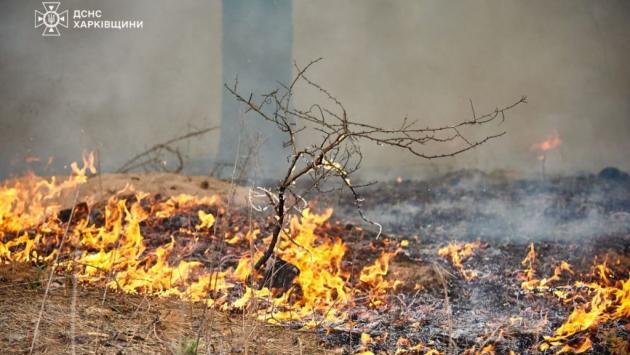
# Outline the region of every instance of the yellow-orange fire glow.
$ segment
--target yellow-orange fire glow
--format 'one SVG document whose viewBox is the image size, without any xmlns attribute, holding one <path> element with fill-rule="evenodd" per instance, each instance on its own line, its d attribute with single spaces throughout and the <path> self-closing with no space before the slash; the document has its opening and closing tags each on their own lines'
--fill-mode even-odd
<svg viewBox="0 0 630 355">
<path fill-rule="evenodd" d="M 399 337 L 396 343 L 397 348 L 394 354 L 397 355 L 417 354 L 434 355 L 442 355 L 442 353 L 428 346 L 421 342 L 414 345 L 413 346 L 410 340 L 404 337 Z"/>
<path fill-rule="evenodd" d="M 541 291 L 548 290 L 550 285 L 560 280 L 563 272 L 570 274 L 573 274 L 571 267 L 566 261 L 561 261 L 554 269 L 553 275 L 548 278 L 544 278 L 540 279 L 536 278 L 535 271 L 536 251 L 532 242 L 529 247 L 527 256 L 522 261 L 522 265 L 526 267 L 523 273 L 523 277 L 524 281 L 520 284 L 522 288 L 529 291 Z M 555 293 L 559 298 L 565 298 L 563 291 L 556 290 Z"/>
<path fill-rule="evenodd" d="M 577 281 L 572 285 L 563 286 L 564 290 L 557 290 L 552 293 L 567 303 L 567 300 L 572 300 L 581 295 L 589 300 L 574 307 L 564 323 L 557 328 L 551 336 L 545 336 L 544 341 L 540 346 L 540 350 L 544 351 L 552 347 L 556 349 L 556 353 L 582 353 L 592 349 L 592 342 L 589 332 L 608 322 L 624 318 L 630 318 L 630 273 L 625 280 L 611 281 L 612 272 L 604 262 L 593 267 L 597 279 L 590 282 Z M 536 253 L 532 242 L 527 255 L 521 263 L 526 267 L 523 274 L 524 280 L 521 285 L 524 290 L 541 292 L 550 289 L 549 284 L 560 281 L 562 272 L 574 275 L 570 265 L 564 261 L 555 267 L 553 275 L 548 278 L 536 279 L 535 272 Z M 580 290 L 586 290 L 585 294 L 580 293 Z"/>
<path fill-rule="evenodd" d="M 462 263 L 467 259 L 473 255 L 476 249 L 480 248 L 481 244 L 480 241 L 469 243 L 450 243 L 446 246 L 439 249 L 437 254 L 450 260 L 454 266 L 458 268 L 466 280 L 471 281 L 477 277 L 477 272 L 473 270 L 469 270 L 464 267 Z"/>
<path fill-rule="evenodd" d="M 563 324 L 556 329 L 553 335 L 544 337 L 544 342 L 541 346 L 541 351 L 551 347 L 561 347 L 558 353 L 572 352 L 581 353 L 588 351 L 593 346 L 588 331 L 593 330 L 606 323 L 619 319 L 630 319 L 630 273 L 625 280 L 611 281 L 607 278 L 601 278 L 595 281 L 586 283 L 579 281 L 575 283 L 575 288 L 586 288 L 589 301 L 585 303 L 577 305 L 571 312 Z M 578 335 L 583 340 L 575 346 L 568 343 Z M 606 268 L 606 264 L 599 264 L 598 268 Z"/>
<path fill-rule="evenodd" d="M 369 307 L 382 307 L 388 294 L 400 282 L 387 279 L 389 261 L 396 252 L 385 252 L 359 272 L 360 285 L 351 285 L 351 272 L 341 264 L 347 249 L 341 238 L 316 231 L 324 226 L 332 214 L 332 209 L 319 214 L 306 209 L 301 215 L 291 218 L 288 228 L 283 232 L 275 254 L 301 271 L 294 281 L 294 287 L 279 295 L 267 288 L 260 289 L 250 282 L 253 262 L 262 254 L 256 250 L 252 256 L 249 247 L 242 249 L 236 266 L 212 270 L 200 261 L 182 258 L 177 253 L 178 234 L 167 236 L 167 242 L 153 248 L 143 234 L 141 225 L 150 219 L 166 218 L 179 212 L 193 210 L 200 221 L 195 225 L 178 230 L 195 241 L 209 241 L 208 238 L 220 238 L 212 233 L 217 216 L 203 210 L 194 210 L 196 206 L 215 206 L 221 212 L 221 198 L 214 197 L 175 196 L 161 202 L 152 202 L 146 194 L 136 193 L 135 199 L 110 198 L 104 209 L 105 222 L 98 225 L 89 222 L 88 217 L 81 217 L 69 231 L 66 243 L 68 249 L 60 250 L 58 246 L 65 230 L 65 223 L 55 218 L 61 207 L 51 202 L 62 193 L 86 181 L 88 172 L 95 173 L 93 155 L 85 155 L 83 167 L 72 164 L 73 176 L 64 180 L 48 180 L 31 175 L 5 183 L 0 188 L 0 263 L 27 262 L 44 262 L 52 260 L 59 254 L 74 250 L 80 253 L 74 260 L 63 259 L 59 269 L 73 269 L 81 282 L 105 286 L 122 292 L 147 294 L 165 297 L 170 296 L 202 302 L 222 310 L 247 309 L 260 319 L 270 322 L 294 320 L 302 322 L 306 328 L 341 321 L 347 318 L 347 311 L 360 298 Z M 220 237 L 230 245 L 248 245 L 259 238 L 260 230 L 248 231 L 245 235 L 231 232 L 238 230 L 236 225 Z M 38 255 L 42 250 L 49 250 L 45 255 Z"/>
<path fill-rule="evenodd" d="M 87 181 L 86 172 L 96 172 L 94 165 L 94 155 L 90 153 L 83 156 L 84 164 L 81 168 L 75 163 L 71 163 L 72 174 L 68 178 L 60 179 L 53 177 L 48 180 L 29 173 L 24 177 L 7 181 L 0 185 L 0 228 L 5 231 L 18 232 L 42 223 L 46 217 L 56 213 L 60 207 L 56 201 L 64 191 Z"/>
<path fill-rule="evenodd" d="M 532 151 L 540 152 L 539 159 L 544 159 L 547 152 L 556 148 L 562 143 L 560 136 L 557 132 L 554 132 L 544 140 L 540 142 L 532 144 L 530 148 Z"/>
<path fill-rule="evenodd" d="M 71 164 L 72 176 L 63 179 L 38 177 L 32 174 L 5 182 L 0 187 L 0 264 L 37 262 L 49 263 L 63 253 L 58 270 L 72 270 L 82 283 L 103 286 L 126 293 L 136 293 L 193 300 L 224 311 L 246 310 L 259 319 L 271 323 L 297 321 L 306 328 L 333 324 L 348 320 L 351 308 L 359 304 L 383 311 L 388 304 L 389 295 L 402 283 L 389 277 L 390 262 L 399 250 L 386 250 L 354 274 L 344 262 L 348 247 L 341 238 L 332 234 L 328 222 L 333 212 L 329 209 L 320 214 L 306 208 L 300 215 L 291 218 L 275 250 L 275 256 L 301 270 L 290 289 L 280 293 L 265 287 L 260 289 L 253 278 L 253 264 L 262 254 L 251 245 L 267 245 L 270 238 L 260 228 L 238 233 L 239 226 L 230 226 L 220 235 L 214 235 L 223 212 L 221 197 L 175 196 L 155 202 L 146 194 L 137 191 L 134 198 L 111 197 L 103 207 L 104 222 L 96 224 L 86 216 L 77 217 L 67 235 L 64 250 L 58 248 L 67 224 L 56 217 L 61 209 L 58 200 L 88 180 L 88 173 L 95 173 L 93 155 L 85 154 L 82 166 Z M 582 353 L 592 349 L 593 330 L 619 319 L 630 319 L 630 274 L 615 274 L 606 263 L 595 263 L 593 276 L 555 288 L 561 281 L 577 277 L 568 262 L 560 261 L 550 277 L 539 279 L 536 274 L 537 253 L 532 242 L 524 259 L 520 287 L 535 294 L 552 294 L 573 307 L 565 321 L 543 340 L 539 350 L 553 350 L 559 353 Z M 182 258 L 180 240 L 183 235 L 195 242 L 204 243 L 219 240 L 238 252 L 231 266 L 211 268 L 195 258 Z M 159 246 L 152 246 L 152 239 L 142 233 L 147 222 L 176 216 L 181 212 L 186 212 L 197 221 L 166 236 Z M 437 251 L 440 256 L 449 259 L 468 281 L 476 278 L 478 274 L 462 265 L 483 245 L 479 241 L 471 243 L 450 243 Z M 408 339 L 400 337 L 397 342 L 397 353 L 440 354 L 423 343 L 412 345 Z M 368 354 L 371 346 L 380 340 L 365 333 L 361 337 L 362 351 Z M 473 353 L 496 353 L 495 344 L 487 344 Z M 402 240 L 400 248 L 410 243 Z"/>
</svg>

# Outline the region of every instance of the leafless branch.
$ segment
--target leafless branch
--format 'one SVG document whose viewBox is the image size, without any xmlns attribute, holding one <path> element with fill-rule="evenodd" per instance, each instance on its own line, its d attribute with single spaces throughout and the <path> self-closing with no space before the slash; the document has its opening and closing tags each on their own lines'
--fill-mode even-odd
<svg viewBox="0 0 630 355">
<path fill-rule="evenodd" d="M 290 149 L 286 172 L 274 190 L 262 190 L 275 210 L 276 222 L 272 231 L 272 239 L 265 252 L 255 265 L 257 271 L 271 258 L 288 215 L 300 210 L 289 202 L 299 196 L 301 200 L 311 192 L 322 192 L 324 186 L 335 180 L 340 182 L 341 188 L 351 192 L 360 215 L 362 219 L 380 228 L 379 224 L 369 220 L 362 212 L 358 185 L 353 185 L 352 176 L 360 167 L 363 157 L 359 144 L 361 141 L 404 150 L 417 157 L 427 159 L 451 157 L 475 148 L 493 139 L 503 136 L 505 131 L 493 133 L 476 140 L 463 134 L 467 128 L 485 126 L 498 119 L 499 123 L 505 120 L 505 112 L 527 101 L 526 97 L 522 97 L 511 104 L 480 115 L 476 112 L 471 99 L 472 117 L 453 124 L 434 127 L 421 127 L 417 121 L 410 121 L 405 117 L 393 129 L 365 123 L 350 118 L 346 109 L 339 99 L 328 90 L 306 76 L 307 70 L 323 59 L 317 58 L 302 68 L 295 64 L 296 75 L 290 84 L 284 84 L 268 93 L 257 95 L 253 93 L 241 94 L 238 90 L 238 80 L 231 86 L 225 84 L 225 89 L 244 105 L 247 112 L 254 112 L 260 118 L 271 123 L 287 136 L 283 146 Z M 300 83 L 315 90 L 322 96 L 322 102 L 312 103 L 308 108 L 300 108 L 292 100 Z M 301 145 L 300 135 L 305 134 L 320 134 L 319 144 Z M 442 152 L 428 153 L 428 144 L 442 147 Z M 303 180 L 309 180 L 308 184 L 296 184 Z"/>
<path fill-rule="evenodd" d="M 181 172 L 184 166 L 184 160 L 181 154 L 177 148 L 172 146 L 174 144 L 184 140 L 203 135 L 219 128 L 220 127 L 211 127 L 190 132 L 183 135 L 155 145 L 148 149 L 134 156 L 121 166 L 116 172 L 123 173 L 141 168 L 145 169 L 150 168 L 177 173 Z M 174 156 L 177 160 L 177 164 L 176 168 L 170 170 L 166 168 L 165 163 L 166 159 L 163 158 L 164 153 Z"/>
</svg>

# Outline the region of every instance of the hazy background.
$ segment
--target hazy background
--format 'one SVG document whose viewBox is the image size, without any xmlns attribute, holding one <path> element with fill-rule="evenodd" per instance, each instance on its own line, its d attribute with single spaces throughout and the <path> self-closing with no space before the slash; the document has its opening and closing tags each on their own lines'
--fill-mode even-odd
<svg viewBox="0 0 630 355">
<path fill-rule="evenodd" d="M 502 127 L 509 135 L 453 159 L 421 161 L 396 151 L 365 145 L 364 173 L 373 176 L 393 176 L 420 177 L 459 168 L 508 169 L 525 174 L 538 173 L 538 161 L 529 146 L 557 131 L 564 143 L 548 157 L 549 173 L 593 172 L 611 164 L 630 171 L 630 2 L 626 1 L 387 1 L 294 1 L 292 5 L 292 41 L 286 44 L 299 64 L 321 56 L 326 59 L 309 75 L 338 95 L 355 120 L 392 125 L 405 115 L 430 125 L 450 123 L 470 116 L 469 98 L 474 101 L 478 112 L 490 110 L 527 95 L 530 103 L 509 113 L 508 120 Z M 62 29 L 61 38 L 42 38 L 40 29 L 33 29 L 33 10 L 41 8 L 41 1 L 0 0 L 0 177 L 26 169 L 25 157 L 56 157 L 50 172 L 60 171 L 65 163 L 80 158 L 82 150 L 99 150 L 102 170 L 114 170 L 131 156 L 152 145 L 200 127 L 219 125 L 222 118 L 223 22 L 240 20 L 223 18 L 222 1 L 122 0 L 62 1 L 61 8 L 102 9 L 104 19 L 143 19 L 144 29 L 120 31 Z M 182 144 L 181 149 L 195 165 L 195 173 L 207 171 L 217 155 L 220 131 Z M 298 103 L 310 103 L 309 93 L 298 97 Z M 279 49 L 269 46 L 270 56 Z M 255 72 L 255 58 L 249 62 Z"/>
</svg>

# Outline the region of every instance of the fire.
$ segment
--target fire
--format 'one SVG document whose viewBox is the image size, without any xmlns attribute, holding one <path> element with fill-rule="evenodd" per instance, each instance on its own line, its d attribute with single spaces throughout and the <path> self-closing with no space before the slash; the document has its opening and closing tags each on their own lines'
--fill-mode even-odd
<svg viewBox="0 0 630 355">
<path fill-rule="evenodd" d="M 521 262 L 526 268 L 523 273 L 523 278 L 524 280 L 521 284 L 521 288 L 530 291 L 541 291 L 548 290 L 551 284 L 560 280 L 563 272 L 570 274 L 573 274 L 571 267 L 566 261 L 561 261 L 554 269 L 553 275 L 548 278 L 538 279 L 535 275 L 535 268 L 536 254 L 534 245 L 532 242 L 529 247 L 527 256 Z M 564 298 L 562 291 L 555 290 L 555 294 L 560 298 Z"/>
<path fill-rule="evenodd" d="M 494 344 L 487 344 L 489 345 L 482 346 L 481 349 L 477 350 L 477 346 L 476 345 L 463 351 L 462 354 L 465 355 L 495 355 L 496 353 L 496 345 Z"/>
<path fill-rule="evenodd" d="M 450 243 L 446 246 L 438 250 L 438 255 L 445 258 L 448 258 L 456 268 L 458 268 L 466 280 L 471 281 L 477 277 L 477 272 L 473 270 L 466 270 L 462 263 L 467 259 L 473 255 L 475 250 L 481 247 L 481 242 L 479 241 L 469 243 Z"/>
<path fill-rule="evenodd" d="M 371 264 L 365 266 L 355 277 L 343 262 L 347 247 L 340 237 L 327 234 L 327 222 L 332 214 L 331 208 L 320 214 L 307 209 L 299 216 L 294 216 L 282 234 L 276 253 L 279 259 L 300 270 L 289 286 L 279 291 L 262 284 L 261 276 L 255 276 L 251 266 L 262 252 L 250 249 L 250 243 L 264 242 L 263 231 L 258 227 L 241 232 L 236 225 L 221 229 L 215 227 L 224 211 L 220 197 L 196 197 L 182 194 L 161 201 L 138 191 L 133 198 L 111 197 L 102 208 L 103 221 L 97 223 L 89 219 L 89 213 L 80 213 L 70 222 L 57 219 L 61 207 L 53 203 L 55 198 L 86 181 L 88 173 L 94 173 L 94 156 L 87 154 L 83 166 L 72 165 L 73 176 L 65 180 L 47 180 L 32 175 L 6 183 L 0 187 L 0 264 L 19 262 L 49 262 L 59 255 L 75 255 L 74 259 L 63 258 L 58 270 L 76 270 L 78 279 L 84 283 L 108 287 L 125 293 L 154 295 L 160 297 L 174 297 L 202 302 L 222 310 L 242 310 L 246 308 L 259 319 L 269 322 L 298 321 L 305 327 L 334 324 L 346 320 L 349 308 L 361 304 L 368 307 L 383 307 L 389 294 L 401 281 L 387 279 L 389 263 L 397 251 L 385 251 Z M 185 257 L 184 251 L 194 249 L 195 243 L 207 243 L 224 240 L 230 253 L 237 261 L 209 267 L 197 259 Z M 197 222 L 170 232 L 159 245 L 147 238 L 146 231 L 158 227 L 170 218 L 183 214 L 198 218 Z M 68 223 L 70 224 L 64 250 L 57 248 Z"/>
<path fill-rule="evenodd" d="M 64 191 L 87 181 L 87 172 L 95 173 L 94 162 L 94 155 L 90 153 L 83 156 L 84 165 L 80 169 L 76 163 L 71 164 L 72 174 L 66 179 L 58 179 L 53 177 L 48 180 L 29 173 L 25 177 L 4 182 L 0 187 L 0 227 L 2 231 L 17 232 L 42 223 L 46 217 L 55 214 L 61 207 L 54 202 Z"/>
<path fill-rule="evenodd" d="M 371 265 L 364 267 L 360 274 L 359 278 L 363 285 L 365 285 L 368 291 L 371 304 L 375 306 L 380 306 L 384 305 L 387 294 L 389 290 L 394 289 L 402 283 L 398 280 L 387 281 L 386 276 L 388 273 L 389 263 L 390 259 L 397 254 L 398 250 L 393 252 L 385 252 Z"/>
<path fill-rule="evenodd" d="M 596 329 L 605 323 L 624 318 L 630 318 L 630 273 L 627 280 L 611 281 L 612 272 L 604 262 L 593 267 L 596 279 L 590 282 L 576 281 L 573 286 L 568 285 L 563 287 L 566 291 L 555 290 L 553 294 L 564 301 L 575 299 L 577 295 L 581 295 L 581 290 L 587 290 L 582 296 L 590 300 L 582 304 L 575 306 L 563 324 L 558 327 L 551 336 L 545 336 L 544 341 L 540 346 L 540 350 L 544 351 L 552 347 L 559 348 L 557 353 L 582 353 L 591 349 L 592 341 L 588 332 Z M 524 280 L 521 285 L 524 290 L 541 292 L 550 289 L 549 285 L 560 280 L 562 273 L 574 274 L 569 264 L 562 260 L 555 268 L 553 274 L 550 278 L 536 279 L 535 272 L 536 251 L 532 242 L 529 247 L 528 255 L 523 259 L 522 263 L 526 268 L 523 273 Z M 582 340 L 576 343 L 576 338 Z M 572 293 L 573 297 L 569 297 Z"/>
<path fill-rule="evenodd" d="M 386 313 L 391 303 L 391 295 L 402 283 L 390 276 L 390 264 L 400 249 L 409 245 L 408 241 L 386 244 L 385 250 L 372 256 L 353 271 L 348 259 L 348 247 L 329 224 L 333 211 L 329 209 L 319 213 L 309 209 L 291 218 L 275 250 L 276 264 L 297 269 L 286 285 L 280 286 L 267 282 L 253 271 L 253 264 L 270 238 L 264 225 L 253 223 L 252 227 L 229 224 L 223 202 L 219 196 L 199 197 L 187 195 L 160 198 L 139 192 L 130 197 L 112 197 L 108 201 L 78 208 L 72 221 L 58 217 L 62 212 L 57 200 L 81 186 L 94 171 L 94 156 L 86 154 L 82 165 L 72 164 L 72 175 L 66 179 L 42 178 L 32 174 L 3 183 L 0 187 L 0 264 L 21 263 L 50 263 L 58 256 L 63 256 L 55 271 L 73 271 L 82 283 L 110 288 L 123 293 L 173 297 L 199 302 L 220 310 L 248 313 L 265 322 L 298 324 L 305 328 L 346 324 L 353 327 L 361 323 L 355 311 L 362 308 Z M 592 349 L 596 330 L 618 320 L 630 319 L 630 274 L 621 274 L 606 262 L 594 263 L 593 273 L 578 281 L 567 281 L 579 277 L 566 261 L 558 261 L 550 276 L 542 278 L 536 267 L 538 255 L 532 242 L 522 263 L 519 286 L 531 294 L 556 296 L 558 304 L 569 307 L 566 320 L 546 336 L 539 346 L 540 350 L 581 353 Z M 470 243 L 450 243 L 437 251 L 440 256 L 448 259 L 468 281 L 477 278 L 476 270 L 465 269 L 464 263 L 483 245 L 478 241 Z M 401 337 L 396 341 L 397 353 L 416 353 L 439 354 L 431 345 Z M 382 340 L 381 335 L 366 329 L 361 336 L 360 350 L 367 354 Z M 219 256 L 201 257 L 196 246 L 222 242 L 226 250 Z M 493 342 L 474 347 L 470 353 L 489 354 L 501 352 L 501 344 Z M 65 248 L 58 248 L 67 228 Z M 173 222 L 176 226 L 165 230 L 159 228 Z M 522 324 L 518 317 L 513 318 L 513 325 Z M 100 219 L 90 218 L 98 210 Z"/>
<path fill-rule="evenodd" d="M 562 142 L 558 133 L 557 132 L 553 132 L 549 137 L 541 142 L 532 144 L 531 149 L 537 151 L 545 152 L 554 149 L 559 146 Z"/>
<path fill-rule="evenodd" d="M 535 277 L 535 272 L 534 265 L 536 258 L 536 254 L 533 242 L 531 243 L 528 250 L 528 253 L 521 263 L 524 266 L 528 266 L 525 270 L 526 281 L 521 284 L 521 287 L 525 289 L 530 289 L 533 287 L 529 285 L 534 283 Z"/>
<path fill-rule="evenodd" d="M 530 148 L 533 151 L 540 152 L 539 159 L 544 160 L 547 152 L 554 149 L 558 147 L 562 142 L 558 133 L 554 132 L 544 140 L 540 142 L 532 144 Z"/>
<path fill-rule="evenodd" d="M 210 213 L 207 213 L 202 210 L 198 210 L 198 216 L 201 221 L 201 223 L 195 227 L 197 230 L 202 229 L 209 229 L 214 224 L 215 220 L 214 216 Z"/>
<path fill-rule="evenodd" d="M 618 319 L 630 319 L 630 272 L 627 279 L 613 282 L 606 277 L 602 277 L 598 280 L 586 283 L 579 281 L 575 283 L 575 288 L 585 288 L 590 301 L 577 305 L 571 312 L 564 323 L 555 330 L 553 335 L 544 337 L 544 343 L 540 345 L 542 351 L 552 346 L 557 347 L 561 346 L 559 353 L 568 352 L 581 353 L 591 349 L 592 343 L 588 331 L 596 329 L 602 325 Z M 577 336 L 582 339 L 581 343 L 574 345 L 568 344 Z M 597 269 L 607 269 L 606 264 L 598 264 Z"/>
</svg>

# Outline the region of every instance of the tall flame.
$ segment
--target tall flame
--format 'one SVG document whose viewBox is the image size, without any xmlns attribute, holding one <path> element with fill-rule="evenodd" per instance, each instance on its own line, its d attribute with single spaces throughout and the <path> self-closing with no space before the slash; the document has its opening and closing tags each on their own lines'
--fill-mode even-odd
<svg viewBox="0 0 630 355">
<path fill-rule="evenodd" d="M 77 250 L 81 253 L 73 260 L 64 259 L 60 269 L 67 269 L 74 265 L 79 281 L 90 284 L 101 285 L 127 293 L 139 293 L 166 297 L 170 296 L 204 302 L 210 306 L 225 310 L 249 308 L 258 318 L 269 322 L 300 321 L 306 328 L 346 320 L 348 308 L 362 302 L 369 307 L 381 307 L 390 290 L 400 282 L 387 280 L 389 261 L 396 252 L 386 251 L 372 264 L 359 271 L 357 285 L 343 263 L 347 247 L 341 238 L 327 234 L 326 224 L 332 213 L 332 209 L 319 214 L 306 209 L 301 215 L 292 218 L 288 228 L 283 232 L 276 252 L 279 258 L 300 270 L 287 291 L 279 294 L 270 289 L 256 287 L 252 281 L 252 261 L 259 257 L 260 252 L 251 253 L 250 244 L 258 240 L 261 232 L 258 228 L 240 234 L 236 226 L 230 226 L 221 236 L 215 236 L 213 227 L 223 209 L 220 197 L 199 197 L 180 195 L 157 202 L 146 194 L 137 193 L 133 199 L 110 198 L 104 207 L 104 221 L 95 224 L 87 215 L 77 217 L 69 231 L 64 250 L 57 248 L 67 223 L 56 218 L 61 207 L 53 202 L 62 192 L 86 181 L 88 173 L 95 173 L 93 155 L 86 154 L 83 165 L 71 164 L 73 175 L 65 180 L 47 180 L 31 175 L 5 183 L 0 188 L 0 263 L 49 261 L 61 253 Z M 226 242 L 239 261 L 234 265 L 208 268 L 202 261 L 182 258 L 181 243 L 208 242 L 221 239 Z M 180 228 L 157 246 L 142 233 L 149 226 L 155 226 L 182 212 L 199 219 L 196 224 Z"/>
<path fill-rule="evenodd" d="M 93 153 L 86 153 L 83 157 L 84 164 L 81 168 L 75 163 L 71 163 L 72 173 L 68 178 L 60 180 L 53 176 L 48 180 L 30 173 L 21 178 L 7 181 L 0 185 L 0 227 L 2 231 L 17 232 L 42 223 L 46 217 L 55 214 L 60 208 L 56 201 L 63 191 L 86 182 L 88 172 L 95 173 Z"/>
</svg>

